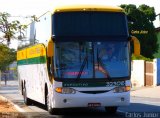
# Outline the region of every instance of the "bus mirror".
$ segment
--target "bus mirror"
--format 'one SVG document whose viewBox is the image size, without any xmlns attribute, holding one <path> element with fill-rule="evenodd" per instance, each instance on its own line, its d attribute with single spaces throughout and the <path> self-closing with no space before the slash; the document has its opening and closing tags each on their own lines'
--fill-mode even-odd
<svg viewBox="0 0 160 118">
<path fill-rule="evenodd" d="M 52 39 L 48 42 L 47 52 L 47 56 L 50 57 L 54 56 L 53 55 L 54 49 L 54 45 Z"/>
<path fill-rule="evenodd" d="M 134 54 L 135 56 L 139 56 L 140 54 L 140 43 L 138 39 L 134 36 L 131 36 L 131 41 L 133 41 L 134 47 Z"/>
</svg>

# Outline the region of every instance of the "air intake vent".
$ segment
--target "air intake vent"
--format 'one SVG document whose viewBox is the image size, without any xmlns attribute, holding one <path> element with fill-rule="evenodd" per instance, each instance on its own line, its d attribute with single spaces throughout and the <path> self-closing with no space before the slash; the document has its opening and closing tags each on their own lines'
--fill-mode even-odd
<svg viewBox="0 0 160 118">
<path fill-rule="evenodd" d="M 78 91 L 82 93 L 92 94 L 96 94 L 108 92 L 111 90 L 106 90 L 104 91 Z"/>
</svg>

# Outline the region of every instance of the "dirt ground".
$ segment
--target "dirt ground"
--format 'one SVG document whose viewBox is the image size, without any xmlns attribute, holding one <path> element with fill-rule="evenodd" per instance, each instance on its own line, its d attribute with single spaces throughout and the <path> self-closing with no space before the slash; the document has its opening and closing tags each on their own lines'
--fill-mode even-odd
<svg viewBox="0 0 160 118">
<path fill-rule="evenodd" d="M 14 106 L 8 101 L 1 96 L 0 97 L 0 112 L 18 112 Z"/>
<path fill-rule="evenodd" d="M 12 104 L 6 99 L 4 97 L 0 96 L 0 118 L 26 118 L 24 116 L 17 111 L 13 104 Z"/>
</svg>

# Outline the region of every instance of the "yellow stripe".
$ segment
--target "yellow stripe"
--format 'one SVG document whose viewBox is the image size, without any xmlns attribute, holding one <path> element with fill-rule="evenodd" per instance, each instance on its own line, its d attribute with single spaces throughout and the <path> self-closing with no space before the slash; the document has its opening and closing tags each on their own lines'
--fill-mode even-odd
<svg viewBox="0 0 160 118">
<path fill-rule="evenodd" d="M 26 53 L 26 49 L 24 49 L 17 52 L 17 60 L 21 60 L 26 59 L 27 55 Z"/>
<path fill-rule="evenodd" d="M 106 11 L 111 12 L 124 12 L 124 10 L 122 8 L 118 7 L 107 6 L 99 5 L 73 5 L 69 6 L 59 6 L 54 9 L 53 12 L 62 12 L 77 11 L 105 11 L 108 12 Z"/>
<path fill-rule="evenodd" d="M 45 56 L 46 54 L 46 52 L 44 46 L 41 44 L 39 44 L 32 47 L 29 47 L 27 50 L 27 58 L 33 58 L 41 56 Z"/>
<path fill-rule="evenodd" d="M 46 51 L 44 45 L 40 44 L 38 44 L 33 46 L 32 46 L 25 49 L 21 50 L 17 52 L 17 60 L 22 60 L 32 58 L 43 56 L 46 56 Z"/>
</svg>

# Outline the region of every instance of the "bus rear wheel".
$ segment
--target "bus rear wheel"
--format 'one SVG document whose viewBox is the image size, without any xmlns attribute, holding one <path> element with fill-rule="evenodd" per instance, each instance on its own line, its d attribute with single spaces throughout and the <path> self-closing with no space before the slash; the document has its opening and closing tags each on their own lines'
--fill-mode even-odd
<svg viewBox="0 0 160 118">
<path fill-rule="evenodd" d="M 32 103 L 30 99 L 28 98 L 27 97 L 27 92 L 25 84 L 23 88 L 23 93 L 24 103 L 27 105 L 31 105 Z"/>
<path fill-rule="evenodd" d="M 117 112 L 117 108 L 119 108 L 115 106 L 113 107 L 105 107 L 106 112 L 108 113 L 115 114 Z"/>
</svg>

